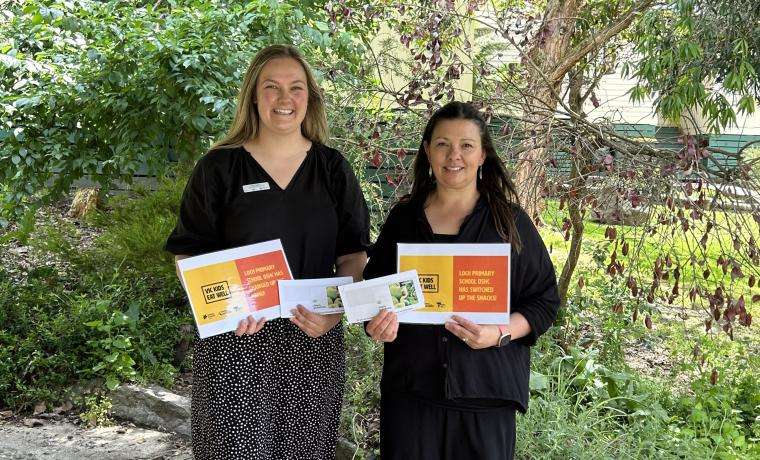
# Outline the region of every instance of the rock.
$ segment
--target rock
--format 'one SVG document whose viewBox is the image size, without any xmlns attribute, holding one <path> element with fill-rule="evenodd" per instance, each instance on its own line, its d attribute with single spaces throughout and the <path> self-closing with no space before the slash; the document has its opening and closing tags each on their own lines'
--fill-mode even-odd
<svg viewBox="0 0 760 460">
<path fill-rule="evenodd" d="M 23 420 L 23 424 L 28 427 L 30 428 L 43 426 L 44 424 L 45 423 L 41 420 L 36 418 L 28 418 Z"/>
<path fill-rule="evenodd" d="M 68 217 L 80 218 L 97 209 L 100 205 L 99 190 L 96 188 L 83 188 L 76 191 L 70 208 L 68 212 Z"/>
<path fill-rule="evenodd" d="M 339 438 L 337 442 L 335 460 L 375 460 L 374 454 L 370 453 L 366 453 L 356 445 L 344 438 Z"/>
<path fill-rule="evenodd" d="M 175 394 L 159 386 L 153 385 L 146 388 L 135 385 L 122 385 L 110 395 L 112 405 L 111 412 L 113 416 L 119 419 L 130 421 L 142 426 L 161 429 L 185 436 L 190 436 L 190 403 L 189 398 Z"/>
</svg>

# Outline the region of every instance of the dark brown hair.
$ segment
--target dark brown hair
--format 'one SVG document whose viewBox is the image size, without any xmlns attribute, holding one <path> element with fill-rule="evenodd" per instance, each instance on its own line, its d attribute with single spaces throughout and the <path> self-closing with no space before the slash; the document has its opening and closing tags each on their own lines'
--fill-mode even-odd
<svg viewBox="0 0 760 460">
<path fill-rule="evenodd" d="M 515 224 L 513 206 L 519 205 L 519 199 L 513 182 L 497 153 L 483 117 L 477 109 L 470 104 L 454 101 L 447 104 L 435 112 L 427 123 L 419 149 L 413 167 L 413 178 L 412 191 L 409 200 L 424 202 L 436 187 L 435 177 L 429 173 L 430 169 L 430 164 L 424 148 L 425 143 L 430 143 L 434 129 L 440 120 L 467 120 L 476 124 L 479 128 L 481 139 L 481 145 L 485 154 L 485 158 L 482 168 L 482 179 L 477 179 L 477 189 L 485 199 L 493 217 L 496 229 L 501 237 L 506 241 L 510 242 L 515 251 L 520 251 L 521 243 Z"/>
</svg>

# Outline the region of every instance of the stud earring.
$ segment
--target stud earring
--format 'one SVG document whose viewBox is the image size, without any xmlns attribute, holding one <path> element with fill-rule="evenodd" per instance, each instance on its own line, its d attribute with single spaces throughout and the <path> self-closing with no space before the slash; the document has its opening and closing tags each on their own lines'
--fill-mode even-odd
<svg viewBox="0 0 760 460">
<path fill-rule="evenodd" d="M 432 172 L 432 166 L 429 166 L 428 175 L 430 177 L 432 177 L 433 173 Z"/>
<path fill-rule="evenodd" d="M 481 180 L 482 180 L 482 166 L 481 164 L 478 168 L 478 179 Z"/>
</svg>

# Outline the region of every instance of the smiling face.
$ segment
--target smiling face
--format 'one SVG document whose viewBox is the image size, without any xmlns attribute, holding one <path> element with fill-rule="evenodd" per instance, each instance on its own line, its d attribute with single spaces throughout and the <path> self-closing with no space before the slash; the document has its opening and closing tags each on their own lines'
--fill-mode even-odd
<svg viewBox="0 0 760 460">
<path fill-rule="evenodd" d="M 430 142 L 424 144 L 426 153 L 438 186 L 453 189 L 477 188 L 477 174 L 478 168 L 485 161 L 485 153 L 482 147 L 480 130 L 478 125 L 472 121 L 464 119 L 443 119 L 438 122 L 433 130 Z"/>
<path fill-rule="evenodd" d="M 268 132 L 280 135 L 285 135 L 300 131 L 301 125 L 306 115 L 308 104 L 308 93 L 307 78 L 304 70 L 299 62 L 291 58 L 276 58 L 271 60 L 263 67 L 256 84 L 256 100 L 260 132 Z"/>
</svg>

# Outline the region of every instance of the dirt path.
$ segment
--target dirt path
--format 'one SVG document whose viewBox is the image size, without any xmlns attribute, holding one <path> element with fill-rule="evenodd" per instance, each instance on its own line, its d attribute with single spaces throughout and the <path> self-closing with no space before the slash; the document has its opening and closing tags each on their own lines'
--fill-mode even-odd
<svg viewBox="0 0 760 460">
<path fill-rule="evenodd" d="M 28 426 L 20 421 L 0 421 L 0 459 L 44 459 L 48 460 L 95 459 L 115 459 L 192 459 L 188 440 L 171 434 L 129 426 L 117 425 L 108 427 L 86 428 L 65 420 L 44 420 L 42 426 Z M 27 425 L 32 425 L 28 419 Z"/>
</svg>

